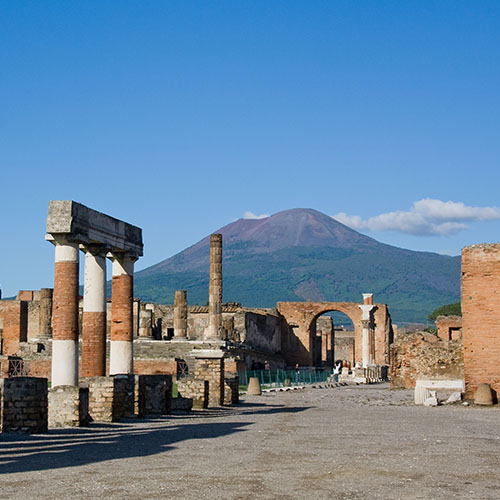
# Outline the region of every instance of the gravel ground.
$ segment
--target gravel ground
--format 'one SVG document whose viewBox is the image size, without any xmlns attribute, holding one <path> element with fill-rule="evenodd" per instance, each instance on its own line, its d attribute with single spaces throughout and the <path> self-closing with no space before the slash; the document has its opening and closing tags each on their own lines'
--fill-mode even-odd
<svg viewBox="0 0 500 500">
<path fill-rule="evenodd" d="M 47 434 L 30 436 L 4 435 L 0 438 L 0 499 L 154 499 L 158 498 L 203 499 L 434 499 L 442 498 L 500 499 L 500 408 L 465 407 L 460 404 L 430 408 L 413 406 L 411 391 L 392 391 L 385 384 L 283 392 L 247 397 L 236 407 L 151 419 L 76 429 L 52 430 Z"/>
</svg>

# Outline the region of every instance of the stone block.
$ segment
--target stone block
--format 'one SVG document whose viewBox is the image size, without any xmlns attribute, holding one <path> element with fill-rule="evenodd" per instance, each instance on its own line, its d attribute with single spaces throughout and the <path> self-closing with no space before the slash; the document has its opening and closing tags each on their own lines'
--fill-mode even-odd
<svg viewBox="0 0 500 500">
<path fill-rule="evenodd" d="M 48 420 L 48 402 L 47 379 L 43 378 L 27 377 L 17 377 L 8 379 L 0 379 L 0 433 L 11 432 L 42 433 L 47 432 Z"/>
</svg>

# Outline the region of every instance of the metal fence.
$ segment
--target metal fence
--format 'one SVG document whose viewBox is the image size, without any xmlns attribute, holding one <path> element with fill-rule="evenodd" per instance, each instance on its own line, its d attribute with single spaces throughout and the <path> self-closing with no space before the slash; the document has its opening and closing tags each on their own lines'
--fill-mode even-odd
<svg viewBox="0 0 500 500">
<path fill-rule="evenodd" d="M 261 386 L 270 386 L 272 387 L 290 385 L 298 385 L 318 383 L 327 381 L 332 374 L 332 370 L 327 368 L 302 368 L 297 370 L 293 369 L 287 370 L 280 369 L 276 370 L 250 370 L 238 372 L 240 387 L 247 387 L 249 378 L 256 377 L 259 379 Z"/>
</svg>

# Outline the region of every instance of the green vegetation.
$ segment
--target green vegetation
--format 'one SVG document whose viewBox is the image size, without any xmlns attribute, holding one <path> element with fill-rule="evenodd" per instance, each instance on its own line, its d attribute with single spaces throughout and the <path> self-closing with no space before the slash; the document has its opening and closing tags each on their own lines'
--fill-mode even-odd
<svg viewBox="0 0 500 500">
<path fill-rule="evenodd" d="M 442 306 L 434 310 L 428 317 L 428 320 L 435 321 L 437 317 L 442 315 L 445 316 L 453 316 L 451 315 L 462 316 L 461 309 L 461 302 L 456 302 L 458 303 L 453 303 Z"/>
<path fill-rule="evenodd" d="M 323 300 L 328 301 L 360 301 L 362 292 L 372 292 L 376 302 L 388 304 L 394 322 L 425 322 L 428 314 L 438 303 L 458 301 L 460 286 L 460 257 L 449 257 L 436 254 L 393 249 L 372 253 L 328 247 L 292 247 L 265 253 L 237 253 L 232 244 L 226 249 L 231 256 L 224 259 L 224 302 L 238 302 L 249 307 L 275 307 L 277 301 Z M 205 304 L 208 298 L 208 261 L 206 270 L 165 271 L 152 275 L 136 275 L 134 286 L 136 295 L 142 299 L 158 303 L 173 303 L 175 289 L 187 289 L 189 304 Z"/>
</svg>

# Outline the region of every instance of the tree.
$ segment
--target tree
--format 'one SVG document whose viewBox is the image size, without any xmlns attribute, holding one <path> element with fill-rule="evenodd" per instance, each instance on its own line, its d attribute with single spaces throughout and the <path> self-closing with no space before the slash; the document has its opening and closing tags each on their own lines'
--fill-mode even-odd
<svg viewBox="0 0 500 500">
<path fill-rule="evenodd" d="M 448 316 L 454 315 L 458 316 L 462 316 L 461 309 L 461 302 L 456 302 L 458 303 L 454 303 L 442 306 L 434 310 L 428 317 L 429 320 L 435 321 L 437 317 L 441 315 Z"/>
</svg>

